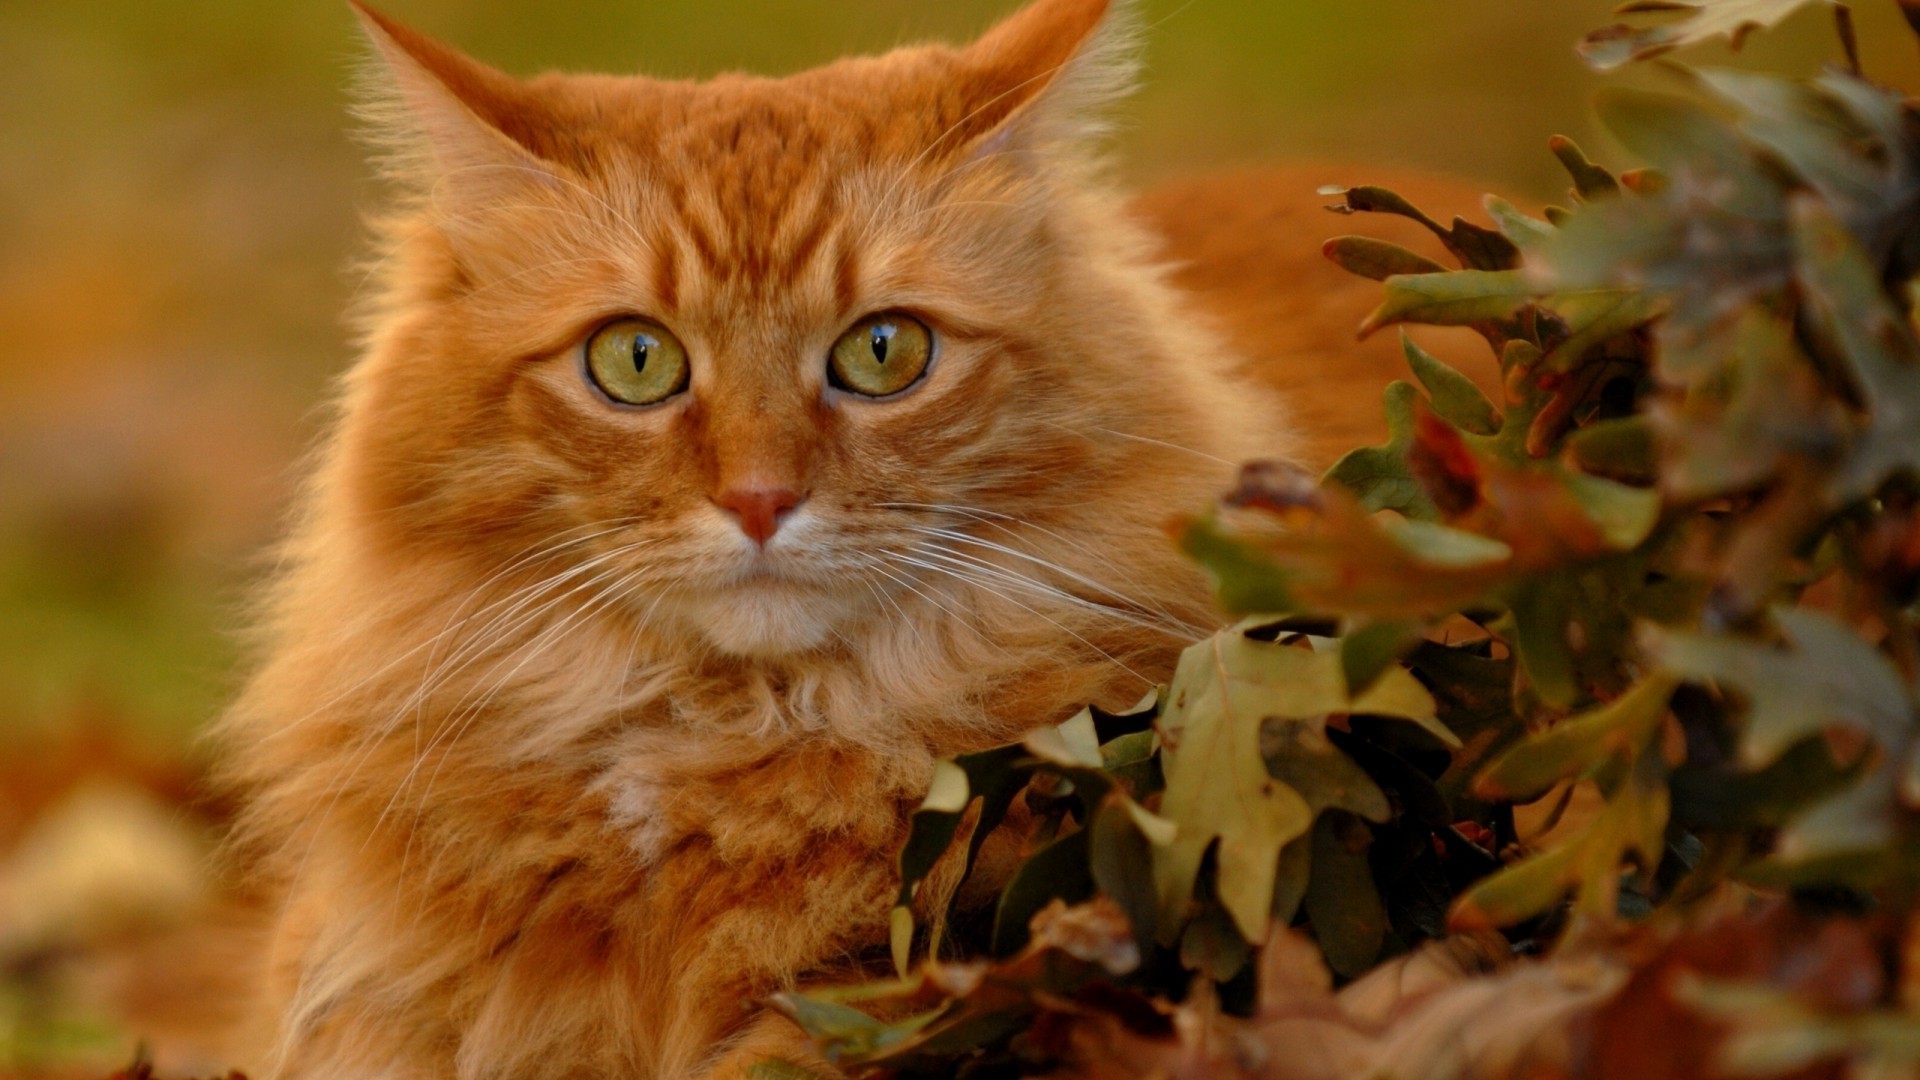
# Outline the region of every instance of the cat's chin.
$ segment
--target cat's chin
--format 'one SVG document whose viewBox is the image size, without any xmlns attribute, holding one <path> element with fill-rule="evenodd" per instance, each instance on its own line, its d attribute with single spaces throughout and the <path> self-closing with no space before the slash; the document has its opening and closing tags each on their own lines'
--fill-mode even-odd
<svg viewBox="0 0 1920 1080">
<path fill-rule="evenodd" d="M 835 631 L 857 614 L 847 598 L 818 590 L 802 589 L 762 580 L 692 598 L 683 604 L 681 614 L 713 647 L 732 655 L 748 658 L 776 658 L 814 651 L 835 641 Z"/>
</svg>

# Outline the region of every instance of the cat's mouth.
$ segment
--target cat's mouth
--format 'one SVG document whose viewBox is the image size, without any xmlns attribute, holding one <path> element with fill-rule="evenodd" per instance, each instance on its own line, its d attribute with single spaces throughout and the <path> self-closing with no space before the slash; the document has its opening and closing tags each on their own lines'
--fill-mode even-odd
<svg viewBox="0 0 1920 1080">
<path fill-rule="evenodd" d="M 743 657 L 771 658 L 815 651 L 836 641 L 842 628 L 864 614 L 863 590 L 832 587 L 832 583 L 762 556 L 715 586 L 685 589 L 674 606 L 676 615 L 717 649 Z"/>
</svg>

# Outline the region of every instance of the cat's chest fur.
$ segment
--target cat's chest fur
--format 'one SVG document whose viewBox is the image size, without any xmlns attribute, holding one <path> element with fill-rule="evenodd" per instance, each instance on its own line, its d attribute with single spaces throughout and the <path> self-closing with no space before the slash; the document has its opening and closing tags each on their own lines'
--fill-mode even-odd
<svg viewBox="0 0 1920 1080">
<path fill-rule="evenodd" d="M 656 756 L 650 763 L 609 761 L 567 769 L 476 770 L 439 777 L 433 802 L 401 814 L 369 804 L 337 806 L 289 895 L 274 949 L 301 1055 L 379 1076 L 415 1055 L 395 1052 L 423 1039 L 432 1047 L 419 1073 L 517 1077 L 679 1075 L 706 1059 L 763 996 L 799 978 L 850 977 L 875 958 L 896 884 L 890 863 L 874 854 L 897 849 L 916 785 L 899 761 L 813 739 L 759 754 Z"/>
</svg>

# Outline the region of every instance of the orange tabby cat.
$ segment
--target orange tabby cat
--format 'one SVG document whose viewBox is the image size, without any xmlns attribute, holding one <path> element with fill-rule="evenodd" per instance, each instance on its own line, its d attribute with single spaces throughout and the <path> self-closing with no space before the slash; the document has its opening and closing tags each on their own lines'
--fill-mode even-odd
<svg viewBox="0 0 1920 1080">
<path fill-rule="evenodd" d="M 385 68 L 375 109 L 404 198 L 380 224 L 379 294 L 270 606 L 264 662 L 224 725 L 233 779 L 248 795 L 239 844 L 277 889 L 261 999 L 261 1076 L 334 1080 L 732 1076 L 769 1054 L 805 1059 L 798 1032 L 754 1004 L 780 987 L 849 977 L 883 954 L 897 845 L 937 757 L 1006 741 L 1090 702 L 1125 706 L 1167 674 L 1180 646 L 1216 622 L 1203 579 L 1168 543 L 1163 522 L 1229 486 L 1236 461 L 1293 452 L 1315 461 L 1366 436 L 1387 354 L 1375 350 L 1330 384 L 1323 357 L 1345 351 L 1365 288 L 1318 264 L 1312 177 L 1264 174 L 1171 190 L 1130 209 L 1098 168 L 1102 109 L 1130 82 L 1127 13 L 1105 0 L 1038 0 L 966 49 L 910 48 L 774 80 L 729 75 L 700 84 L 606 76 L 506 77 L 371 11 L 362 14 Z M 1242 369 L 1257 364 L 1265 386 L 1318 385 L 1294 423 Z"/>
</svg>

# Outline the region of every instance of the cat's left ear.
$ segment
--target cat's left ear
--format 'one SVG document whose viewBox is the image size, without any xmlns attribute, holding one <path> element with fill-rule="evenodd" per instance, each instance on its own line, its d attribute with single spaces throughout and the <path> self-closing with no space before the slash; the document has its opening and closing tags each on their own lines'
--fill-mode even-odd
<svg viewBox="0 0 1920 1080">
<path fill-rule="evenodd" d="M 1134 87 L 1139 67 L 1138 31 L 1135 0 L 1035 0 L 962 51 L 956 86 L 962 116 L 940 139 L 949 145 L 987 152 L 1025 142 L 1037 145 L 1083 142 L 1106 131 L 1109 108 Z"/>
<path fill-rule="evenodd" d="M 566 173 L 563 148 L 553 143 L 551 132 L 558 127 L 523 83 L 354 0 L 349 1 L 378 57 L 361 110 L 375 125 L 374 137 L 386 144 L 399 178 L 444 192 L 497 197 L 529 183 L 556 183 Z"/>
</svg>

